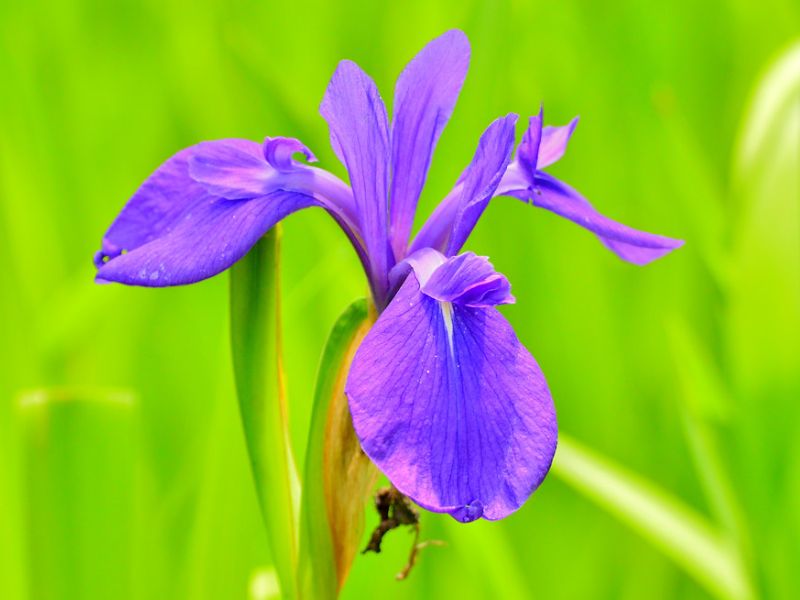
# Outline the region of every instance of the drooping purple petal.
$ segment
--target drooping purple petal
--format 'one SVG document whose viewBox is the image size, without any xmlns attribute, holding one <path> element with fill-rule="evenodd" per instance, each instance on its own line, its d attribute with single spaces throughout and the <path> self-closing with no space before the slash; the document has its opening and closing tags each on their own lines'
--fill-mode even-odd
<svg viewBox="0 0 800 600">
<path fill-rule="evenodd" d="M 682 246 L 684 241 L 636 230 L 603 216 L 584 198 L 574 189 L 545 173 L 539 172 L 536 178 L 534 191 L 530 194 L 530 201 L 536 206 L 553 212 L 595 233 L 606 246 L 625 261 L 638 265 L 644 265 L 657 259 Z"/>
<path fill-rule="evenodd" d="M 357 232 L 359 215 L 350 190 L 343 182 L 327 171 L 295 161 L 293 155 L 300 153 L 313 163 L 317 157 L 298 139 L 283 137 L 266 138 L 262 145 L 247 140 L 233 139 L 205 142 L 193 146 L 188 156 L 188 172 L 192 179 L 201 184 L 208 193 L 232 200 L 246 199 L 268 195 L 276 191 L 287 191 L 312 196 L 339 221 L 344 223 L 348 232 Z"/>
<path fill-rule="evenodd" d="M 425 223 L 411 245 L 411 253 L 426 247 L 437 249 L 448 256 L 455 255 L 461 249 L 493 195 L 509 163 L 514 143 L 514 128 L 517 118 L 516 114 L 509 114 L 494 121 L 482 135 L 471 163 L 460 177 L 458 182 Z"/>
<path fill-rule="evenodd" d="M 392 125 L 392 176 L 390 200 L 391 243 L 397 260 L 404 255 L 413 223 L 416 206 L 424 184 L 437 141 L 453 110 L 468 69 L 470 53 L 469 43 L 464 33 L 458 30 L 451 30 L 428 43 L 406 67 L 398 79 L 395 89 Z"/>
<path fill-rule="evenodd" d="M 95 265 L 100 269 L 108 260 L 117 258 L 124 252 L 129 252 L 168 233 L 182 217 L 200 203 L 207 200 L 210 196 L 204 187 L 189 176 L 188 167 L 188 160 L 195 147 L 190 147 L 179 152 L 166 161 L 144 182 L 114 221 L 104 236 L 101 249 L 95 256 Z"/>
<path fill-rule="evenodd" d="M 385 297 L 388 284 L 387 275 L 392 265 L 391 252 L 388 240 L 388 195 L 390 150 L 388 120 L 384 104 L 373 81 L 352 61 L 342 61 L 334 72 L 320 107 L 320 112 L 329 125 L 332 145 L 347 168 L 359 218 L 359 222 L 370 263 L 370 278 L 376 300 L 380 303 Z"/>
<path fill-rule="evenodd" d="M 683 245 L 683 241 L 635 230 L 602 215 L 574 189 L 539 169 L 560 159 L 564 152 L 568 141 L 577 123 L 577 118 L 564 127 L 541 127 L 542 111 L 538 115 L 530 118 L 530 124 L 517 151 L 515 160 L 508 166 L 495 192 L 496 196 L 509 195 L 538 207 L 549 210 L 595 233 L 604 245 L 624 260 L 639 265 L 644 265 L 665 255 Z"/>
<path fill-rule="evenodd" d="M 520 507 L 546 476 L 556 447 L 557 429 L 553 403 L 544 378 L 532 355 L 521 345 L 509 324 L 495 308 L 473 307 L 439 301 L 421 292 L 416 276 L 411 274 L 357 351 L 345 386 L 355 428 L 364 450 L 398 489 L 428 510 L 448 513 L 463 523 L 482 517 L 492 520 L 503 518 Z"/>
<path fill-rule="evenodd" d="M 207 197 L 187 210 L 166 234 L 109 261 L 101 266 L 97 273 L 97 281 L 154 287 L 158 287 L 188 284 L 203 280 L 224 271 L 245 255 L 261 236 L 288 214 L 316 204 L 313 198 L 303 195 L 278 191 L 267 196 L 250 200 L 234 202 L 218 197 Z"/>
<path fill-rule="evenodd" d="M 261 145 L 244 140 L 224 140 L 195 145 L 176 154 L 159 167 L 140 187 L 105 234 L 101 250 L 95 257 L 98 280 L 156 287 L 193 283 L 214 275 L 231 266 L 274 224 L 292 212 L 311 206 L 322 206 L 328 209 L 350 237 L 363 262 L 363 251 L 357 243 L 358 231 L 350 228 L 347 215 L 336 207 L 337 200 L 347 204 L 348 188 L 329 174 L 325 177 L 318 175 L 318 170 L 305 166 L 291 173 L 278 172 L 263 158 Z M 212 190 L 240 198 L 230 199 L 214 194 Z M 325 192 L 335 197 L 319 199 Z"/>
</svg>

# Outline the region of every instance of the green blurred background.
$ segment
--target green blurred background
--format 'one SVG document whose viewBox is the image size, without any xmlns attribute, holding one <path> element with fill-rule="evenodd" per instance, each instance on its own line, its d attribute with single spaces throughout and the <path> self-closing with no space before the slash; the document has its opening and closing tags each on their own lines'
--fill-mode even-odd
<svg viewBox="0 0 800 600">
<path fill-rule="evenodd" d="M 419 213 L 427 215 L 469 161 L 481 131 L 496 116 L 511 111 L 532 115 L 544 101 L 547 122 L 561 125 L 577 113 L 582 119 L 568 153 L 551 171 L 584 192 L 602 211 L 628 225 L 688 240 L 684 248 L 645 269 L 622 263 L 583 229 L 512 200 L 495 201 L 468 244 L 511 279 L 518 304 L 503 310 L 548 376 L 564 432 L 705 516 L 729 546 L 757 598 L 800 598 L 800 182 L 800 80 L 797 49 L 777 77 L 763 77 L 800 33 L 800 6 L 793 0 L 640 3 L 479 1 L 337 2 L 9 0 L 0 3 L 0 552 L 0 599 L 88 598 L 104 579 L 115 582 L 114 598 L 227 599 L 269 597 L 251 589 L 254 573 L 270 564 L 239 421 L 228 346 L 227 275 L 185 288 L 154 290 L 94 285 L 91 260 L 104 231 L 140 182 L 167 156 L 197 141 L 227 137 L 299 136 L 325 166 L 344 176 L 331 151 L 317 106 L 338 59 L 353 58 L 373 76 L 389 102 L 396 74 L 425 42 L 452 26 L 466 30 L 473 47 L 472 67 L 458 105 L 438 147 Z M 387 538 L 385 554 L 357 558 L 344 598 L 707 598 L 715 590 L 640 526 L 624 507 L 611 514 L 555 473 L 522 510 L 502 522 L 459 525 L 445 516 L 423 515 L 423 537 L 444 540 L 447 546 L 426 549 L 408 582 L 395 582 L 412 538 L 403 530 Z M 356 258 L 332 220 L 312 209 L 285 222 L 283 287 L 286 358 L 294 444 L 302 456 L 316 368 L 329 328 L 346 305 L 366 291 Z M 57 588 L 85 591 L 60 597 Z"/>
</svg>

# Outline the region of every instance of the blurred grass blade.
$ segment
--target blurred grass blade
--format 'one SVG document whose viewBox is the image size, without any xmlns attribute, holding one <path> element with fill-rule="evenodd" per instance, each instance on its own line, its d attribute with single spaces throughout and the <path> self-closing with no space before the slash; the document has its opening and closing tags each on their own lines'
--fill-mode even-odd
<svg viewBox="0 0 800 600">
<path fill-rule="evenodd" d="M 733 176 L 732 195 L 739 212 L 731 237 L 732 273 L 725 300 L 725 363 L 738 410 L 730 439 L 736 440 L 736 488 L 746 507 L 761 584 L 769 597 L 800 598 L 800 522 L 797 509 L 800 504 L 800 422 L 797 417 L 800 383 L 800 207 L 800 38 L 769 64 L 757 82 L 742 120 Z"/>
<path fill-rule="evenodd" d="M 553 473 L 577 490 L 617 517 L 656 545 L 718 598 L 741 600 L 753 598 L 753 592 L 735 551 L 704 517 L 653 484 L 615 464 L 562 434 L 553 466 Z"/>
<path fill-rule="evenodd" d="M 254 246 L 247 255 L 232 267 L 230 280 L 231 344 L 237 392 L 251 465 L 273 559 L 284 599 L 296 597 L 297 531 L 297 500 L 299 493 L 289 438 L 288 419 L 281 360 L 280 306 L 279 299 L 279 260 L 280 228 L 275 226 Z"/>
<path fill-rule="evenodd" d="M 281 596 L 280 592 L 280 588 L 275 571 L 271 568 L 263 568 L 255 571 L 252 575 L 249 587 L 249 600 L 280 600 Z"/>
<path fill-rule="evenodd" d="M 735 276 L 731 279 L 728 303 L 733 379 L 737 390 L 754 399 L 772 387 L 764 397 L 778 396 L 769 400 L 775 415 L 782 415 L 775 403 L 785 399 L 784 409 L 793 410 L 800 378 L 797 366 L 798 342 L 800 338 L 800 180 L 797 173 L 800 162 L 800 39 L 772 64 L 757 86 L 743 120 L 734 174 L 734 190 L 741 211 L 733 237 L 733 263 Z M 781 416 L 782 424 L 788 421 Z"/>
<path fill-rule="evenodd" d="M 773 137 L 777 134 L 789 134 L 792 130 L 786 127 L 786 121 L 790 114 L 797 111 L 800 97 L 800 40 L 796 40 L 771 66 L 759 84 L 747 110 L 744 127 L 741 132 L 736 157 L 736 170 L 738 174 L 745 176 L 766 156 L 775 152 Z"/>
<path fill-rule="evenodd" d="M 679 398 L 685 408 L 698 418 L 708 422 L 723 423 L 730 421 L 733 402 L 723 374 L 712 356 L 708 343 L 704 343 L 695 331 L 691 329 L 684 318 L 676 316 L 670 320 L 667 330 L 669 345 L 681 391 Z"/>
<path fill-rule="evenodd" d="M 362 451 L 353 429 L 344 388 L 349 367 L 355 352 L 375 320 L 374 312 L 363 299 L 352 303 L 339 318 L 328 339 L 319 368 L 306 461 L 302 503 L 300 576 L 304 599 L 322 600 L 336 597 L 348 574 L 364 529 L 364 505 L 377 479 L 378 472 Z"/>
<path fill-rule="evenodd" d="M 23 395 L 19 406 L 23 431 L 23 446 L 29 582 L 30 597 L 34 600 L 98 600 L 131 598 L 134 533 L 136 436 L 133 399 L 128 393 L 96 390 L 43 390 Z"/>
<path fill-rule="evenodd" d="M 720 449 L 716 432 L 710 425 L 729 424 L 734 403 L 719 367 L 712 357 L 710 349 L 682 318 L 676 317 L 672 321 L 668 331 L 671 351 L 680 392 L 677 403 L 693 460 L 707 499 L 717 520 L 735 542 L 741 556 L 749 554 L 749 543 L 745 518 L 730 479 L 728 466 Z"/>
</svg>

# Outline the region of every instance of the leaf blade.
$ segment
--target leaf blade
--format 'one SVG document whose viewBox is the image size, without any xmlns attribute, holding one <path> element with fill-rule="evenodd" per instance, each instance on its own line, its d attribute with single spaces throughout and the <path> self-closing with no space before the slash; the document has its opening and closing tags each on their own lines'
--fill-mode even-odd
<svg viewBox="0 0 800 600">
<path fill-rule="evenodd" d="M 701 515 L 652 483 L 626 470 L 562 434 L 551 472 L 651 541 L 711 592 L 715 597 L 742 600 L 753 598 L 752 588 L 734 550 L 725 538 Z"/>
<path fill-rule="evenodd" d="M 376 482 L 377 471 L 361 450 L 353 429 L 344 391 L 346 376 L 354 354 L 375 319 L 374 309 L 363 299 L 352 303 L 338 319 L 328 339 L 319 368 L 306 458 L 301 519 L 300 583 L 304 598 L 323 599 L 336 598 L 346 578 L 363 531 L 363 511 L 364 499 Z"/>
<path fill-rule="evenodd" d="M 134 395 L 124 390 L 50 388 L 24 394 L 20 400 L 19 407 L 23 436 L 25 522 L 27 527 L 29 588 L 31 597 L 66 598 L 78 593 L 87 600 L 113 597 L 133 599 L 134 572 L 132 567 L 137 534 L 133 525 L 136 508 L 136 405 Z"/>
</svg>

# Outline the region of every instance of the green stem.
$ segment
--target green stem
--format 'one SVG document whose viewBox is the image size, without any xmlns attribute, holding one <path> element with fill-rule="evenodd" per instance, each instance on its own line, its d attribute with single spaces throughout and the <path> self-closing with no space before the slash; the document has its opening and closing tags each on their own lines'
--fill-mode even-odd
<svg viewBox="0 0 800 600">
<path fill-rule="evenodd" d="M 284 598 L 296 598 L 297 536 L 297 513 L 299 489 L 289 438 L 288 419 L 282 368 L 279 289 L 279 258 L 280 230 L 276 226 L 262 238 L 245 257 L 231 268 L 230 288 L 231 336 L 233 364 L 241 414 L 255 484 L 272 556 Z"/>
</svg>

